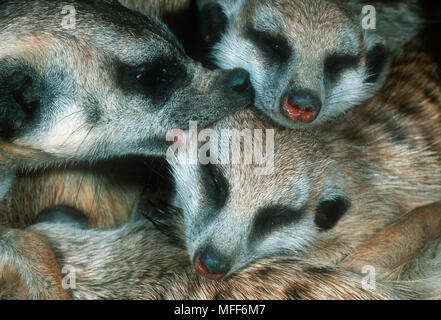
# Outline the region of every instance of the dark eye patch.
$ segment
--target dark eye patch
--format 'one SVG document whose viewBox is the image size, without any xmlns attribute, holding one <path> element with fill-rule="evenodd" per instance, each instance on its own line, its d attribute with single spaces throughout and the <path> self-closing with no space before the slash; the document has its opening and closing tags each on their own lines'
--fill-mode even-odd
<svg viewBox="0 0 441 320">
<path fill-rule="evenodd" d="M 222 208 L 225 204 L 228 198 L 229 194 L 228 184 L 220 170 L 216 166 L 212 164 L 208 164 L 201 167 L 201 182 L 204 187 L 206 195 L 210 202 L 212 202 L 213 206 L 218 209 Z"/>
<path fill-rule="evenodd" d="M 304 209 L 296 210 L 289 208 L 281 206 L 274 206 L 261 209 L 256 216 L 253 223 L 253 231 L 251 234 L 255 237 L 260 238 L 284 226 L 286 226 L 296 222 L 302 217 L 305 211 Z"/>
<path fill-rule="evenodd" d="M 179 64 L 175 62 L 171 62 L 157 61 L 146 66 L 142 66 L 137 69 L 135 77 L 138 82 L 145 90 L 151 94 L 155 94 L 160 93 L 169 89 L 183 76 L 185 72 L 183 68 Z"/>
<path fill-rule="evenodd" d="M 370 75 L 364 82 L 370 83 L 374 83 L 378 79 L 379 75 L 385 67 L 388 55 L 388 51 L 386 47 L 381 44 L 376 44 L 372 49 L 368 51 L 367 56 L 367 68 Z"/>
<path fill-rule="evenodd" d="M 201 20 L 201 33 L 204 39 L 207 43 L 211 45 L 218 42 L 221 38 L 222 33 L 224 32 L 227 26 L 228 21 L 227 17 L 223 11 L 221 6 L 217 3 L 211 3 L 209 2 L 202 7 L 200 12 Z"/>
<path fill-rule="evenodd" d="M 176 61 L 159 59 L 150 63 L 135 67 L 124 65 L 120 65 L 118 75 L 118 79 L 122 89 L 129 91 L 135 90 L 143 93 L 149 96 L 154 100 L 158 101 L 163 99 L 172 94 L 173 90 L 184 85 L 183 83 L 186 77 L 186 71 L 184 66 L 180 63 Z"/>
<path fill-rule="evenodd" d="M 286 61 L 290 58 L 291 54 L 290 48 L 288 44 L 288 40 L 281 36 L 275 36 L 267 32 L 258 31 L 251 27 L 248 27 L 245 32 L 245 36 L 249 38 L 269 59 L 277 61 Z"/>
<path fill-rule="evenodd" d="M 338 197 L 334 199 L 326 200 L 321 202 L 316 209 L 315 217 L 314 221 L 317 226 L 321 229 L 326 230 L 333 228 L 347 211 L 350 208 L 351 204 L 349 200 L 343 197 Z"/>
<path fill-rule="evenodd" d="M 0 136 L 7 141 L 25 134 L 30 130 L 35 127 L 40 120 L 42 107 L 44 102 L 47 108 L 46 113 L 50 113 L 50 105 L 52 101 L 54 93 L 47 87 L 46 82 L 39 74 L 32 70 L 22 66 L 18 67 L 10 66 L 11 70 L 10 73 L 6 70 L 5 75 L 0 77 Z"/>
<path fill-rule="evenodd" d="M 360 58 L 358 56 L 350 55 L 339 55 L 335 54 L 329 56 L 325 59 L 324 66 L 324 70 L 327 77 L 330 81 L 335 82 L 343 71 L 350 69 L 356 68 L 360 62 Z"/>
</svg>

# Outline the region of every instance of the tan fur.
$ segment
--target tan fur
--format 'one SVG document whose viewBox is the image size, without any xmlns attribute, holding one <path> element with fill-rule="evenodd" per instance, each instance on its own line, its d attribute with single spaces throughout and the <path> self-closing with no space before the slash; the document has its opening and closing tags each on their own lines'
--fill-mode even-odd
<svg viewBox="0 0 441 320">
<path fill-rule="evenodd" d="M 334 141 L 333 149 L 342 149 L 333 155 L 344 175 L 349 177 L 347 184 L 352 187 L 350 196 L 355 199 L 353 211 L 360 209 L 368 210 L 350 216 L 321 242 L 310 255 L 300 259 L 279 257 L 256 262 L 240 273 L 223 282 L 210 282 L 195 275 L 187 255 L 151 227 L 127 225 L 116 231 L 73 230 L 68 227 L 38 225 L 33 229 L 47 236 L 56 253 L 60 265 L 71 264 L 79 269 L 77 290 L 72 290 L 71 295 L 77 298 L 126 298 L 141 299 L 164 298 L 258 298 L 278 299 L 291 298 L 309 299 L 318 298 L 389 298 L 422 297 L 419 292 L 413 293 L 406 283 L 394 284 L 379 282 L 377 291 L 372 293 L 361 288 L 361 276 L 330 263 L 317 262 L 319 256 L 321 260 L 337 262 L 354 250 L 356 255 L 365 250 L 362 242 L 383 228 L 388 228 L 377 234 L 379 240 L 384 234 L 395 235 L 402 241 L 398 256 L 407 260 L 416 255 L 407 251 L 408 242 L 418 238 L 423 244 L 410 248 L 417 252 L 424 246 L 424 242 L 434 239 L 436 232 L 426 240 L 420 233 L 426 228 L 417 229 L 407 237 L 396 231 L 410 222 L 391 224 L 402 215 L 417 206 L 424 205 L 437 199 L 437 185 L 428 191 L 438 174 L 440 145 L 436 139 L 439 135 L 439 81 L 430 58 L 420 53 L 420 47 L 415 44 L 414 51 L 400 57 L 392 72 L 392 80 L 386 85 L 385 94 L 377 97 L 370 106 L 354 114 L 362 120 L 349 127 L 348 123 L 337 125 L 311 147 L 311 139 L 316 139 L 315 135 L 293 137 L 292 131 L 281 135 L 291 147 L 294 139 L 298 155 L 316 160 L 329 150 L 328 142 L 339 137 L 341 146 Z M 66 297 L 59 284 L 59 266 L 54 257 L 50 246 L 41 237 L 27 231 L 6 230 L 7 238 L 20 245 L 13 249 L 15 267 L 30 273 L 26 281 L 32 281 L 30 286 L 20 286 L 16 296 L 39 297 Z M 393 185 L 395 177 L 406 173 L 393 190 L 383 190 L 381 184 L 371 185 L 368 173 L 356 171 L 372 162 L 389 174 L 379 179 Z M 388 119 L 400 120 L 400 125 L 413 137 L 407 140 L 419 151 L 414 154 L 392 140 L 398 136 L 387 127 Z M 41 275 L 49 280 L 51 292 L 35 293 Z M 319 161 L 314 180 L 328 173 L 328 163 Z M 245 113 L 235 118 L 251 126 L 261 124 Z M 419 111 L 422 120 L 404 116 L 404 106 Z M 4 268 L 10 283 L 16 284 L 18 272 Z M 408 163 L 416 163 L 421 166 L 416 174 L 408 170 Z M 85 194 L 80 206 L 94 206 L 89 196 Z M 366 149 L 364 158 L 360 159 L 357 148 L 360 141 Z M 382 251 L 364 254 L 373 262 Z M 278 163 L 286 166 L 293 158 L 285 155 Z M 35 259 L 40 270 L 33 270 L 27 259 Z M 261 193 L 265 188 L 253 183 L 252 188 Z M 430 218 L 436 218 L 433 212 L 422 211 Z M 7 296 L 14 296 L 8 284 Z M 280 171 L 276 178 L 283 177 L 286 171 Z M 416 214 L 408 214 L 411 224 Z M 100 283 L 104 272 L 109 277 Z M 76 199 L 68 195 L 69 202 Z M 372 211 L 372 215 L 360 215 Z M 289 154 L 292 150 L 281 150 Z M 347 151 L 353 146 L 354 152 Z M 249 192 L 250 198 L 256 194 Z M 271 181 L 277 184 L 277 179 Z"/>
<path fill-rule="evenodd" d="M 377 281 L 375 289 L 363 288 L 362 281 L 364 276 L 330 263 L 286 257 L 278 257 L 260 260 L 226 281 L 216 282 L 202 278 L 195 273 L 184 250 L 144 221 L 129 223 L 119 229 L 110 231 L 85 230 L 75 229 L 74 225 L 42 223 L 32 226 L 32 231 L 46 235 L 56 251 L 61 266 L 68 265 L 75 270 L 76 288 L 67 290 L 71 297 L 77 299 L 269 299 L 389 299 L 412 298 L 416 299 L 432 297 L 430 292 L 415 289 L 419 282 L 390 282 Z M 381 243 L 376 246 L 365 247 L 372 261 L 383 258 L 383 247 Z M 32 252 L 28 252 L 29 256 L 51 256 L 52 249 L 47 245 Z M 399 232 L 393 232 L 391 240 L 405 247 L 411 239 L 401 236 Z M 16 230 L 15 235 L 19 241 L 30 241 L 23 232 Z M 47 259 L 43 265 L 59 266 L 53 260 Z M 390 254 L 399 256 L 398 252 L 394 251 Z M 33 242 L 28 242 L 31 247 Z"/>
<path fill-rule="evenodd" d="M 33 299 L 69 299 L 68 295 L 62 287 L 60 279 L 61 274 L 61 270 L 53 252 L 44 237 L 34 233 L 18 230 L 6 229 L 0 226 L 0 246 L 2 254 L 0 258 L 0 285 L 2 285 L 2 289 L 0 293 L 0 297 L 6 298 Z"/>
<path fill-rule="evenodd" d="M 242 112 L 215 125 L 216 133 L 227 128 L 242 129 L 275 129 L 274 171 L 267 175 L 256 175 L 254 169 L 261 166 L 242 162 L 238 165 L 216 164 L 216 168 L 225 181 L 228 197 L 219 207 L 215 207 L 211 189 L 220 190 L 206 182 L 209 178 L 201 167 L 178 162 L 174 167 L 178 197 L 177 203 L 183 207 L 186 229 L 186 246 L 192 262 L 201 252 L 214 252 L 222 261 L 226 278 L 242 270 L 260 258 L 289 252 L 297 257 L 335 263 L 339 263 L 365 241 L 416 208 L 440 201 L 441 189 L 441 117 L 441 83 L 438 73 L 438 66 L 417 38 L 397 57 L 391 69 L 391 75 L 382 92 L 367 104 L 316 130 L 291 131 L 278 127 L 257 112 Z M 371 259 L 378 268 L 378 278 L 389 278 L 387 273 L 407 273 L 394 259 L 406 265 L 439 235 L 438 225 L 428 225 L 434 229 L 428 238 L 422 237 L 427 227 L 421 225 L 415 228 L 416 235 L 409 233 L 404 235 L 403 247 L 395 248 L 397 255 L 391 258 L 391 262 Z M 322 229 L 315 220 L 322 199 L 334 199 L 342 194 L 352 205 L 330 228 Z M 255 220 L 262 209 L 273 208 L 275 216 L 280 207 L 300 212 L 297 220 L 284 223 L 275 222 L 275 227 L 265 234 L 255 232 Z M 436 204 L 433 212 L 424 211 L 430 222 L 437 221 Z M 354 270 L 358 271 L 365 265 L 361 261 Z M 268 216 L 265 226 L 271 226 L 272 220 Z M 182 160 L 187 159 L 184 151 Z"/>
<path fill-rule="evenodd" d="M 368 214 L 363 222 L 349 217 L 347 221 L 337 226 L 336 232 L 351 241 L 356 237 L 365 238 L 362 234 L 350 234 L 356 225 L 364 224 L 363 232 L 374 233 L 380 221 L 386 225 L 392 217 L 382 213 L 382 206 L 387 204 L 390 208 L 396 208 L 396 212 L 403 214 L 417 207 L 426 205 L 439 199 L 441 150 L 440 137 L 441 82 L 437 72 L 438 66 L 425 51 L 419 40 L 414 40 L 396 60 L 391 69 L 390 77 L 381 93 L 365 106 L 351 113 L 356 117 L 351 119 L 351 115 L 346 116 L 344 121 L 336 125 L 336 132 L 345 135 L 346 141 L 334 146 L 335 161 L 339 161 L 342 174 L 347 176 L 350 183 L 354 186 L 351 190 L 352 198 L 359 198 L 365 205 L 379 196 L 382 202 L 372 203 L 371 210 L 380 210 L 371 214 L 363 209 L 363 214 Z M 373 186 L 369 176 L 369 170 L 376 172 L 376 168 L 383 172 L 377 186 Z M 349 243 L 327 238 L 323 245 L 329 249 L 334 245 L 344 247 Z M 353 174 L 363 167 L 369 169 L 362 175 Z M 354 210 L 361 209 L 361 204 L 355 204 Z M 346 147 L 354 144 L 354 149 Z M 361 159 L 359 151 L 364 155 Z"/>
<path fill-rule="evenodd" d="M 121 182 L 113 174 L 104 174 L 93 169 L 74 168 L 70 169 L 60 169 L 46 170 L 21 176 L 1 203 L 0 210 L 0 222 L 16 228 L 27 226 L 35 222 L 41 212 L 52 207 L 62 205 L 78 209 L 88 214 L 90 227 L 98 227 L 104 229 L 118 227 L 126 221 L 136 198 L 141 192 L 141 186 L 134 182 Z"/>
<path fill-rule="evenodd" d="M 349 257 L 343 259 L 341 265 L 351 270 L 358 272 L 362 271 L 363 266 L 369 265 L 375 267 L 378 278 L 393 280 L 402 279 L 405 271 L 405 267 L 424 251 L 425 248 L 436 240 L 441 237 L 441 203 L 435 203 L 424 207 L 418 208 L 403 216 L 355 248 Z M 375 248 L 374 253 L 371 248 Z"/>
<path fill-rule="evenodd" d="M 76 230 L 68 225 L 39 224 L 31 229 L 47 236 L 54 247 L 61 265 L 69 265 L 76 270 L 76 288 L 67 291 L 74 299 L 257 299 L 380 299 L 423 298 L 422 292 L 413 292 L 412 287 L 405 283 L 386 283 L 378 282 L 375 290 L 363 289 L 362 284 L 362 276 L 332 264 L 289 257 L 280 257 L 262 260 L 247 268 L 241 273 L 221 282 L 213 282 L 199 276 L 194 272 L 187 256 L 180 247 L 175 245 L 166 237 L 144 222 L 136 224 L 130 223 L 117 230 L 112 231 Z"/>
</svg>

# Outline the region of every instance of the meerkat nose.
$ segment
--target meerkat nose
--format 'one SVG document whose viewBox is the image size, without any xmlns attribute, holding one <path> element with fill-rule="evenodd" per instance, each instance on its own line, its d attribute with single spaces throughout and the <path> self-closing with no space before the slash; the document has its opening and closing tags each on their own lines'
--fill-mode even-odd
<svg viewBox="0 0 441 320">
<path fill-rule="evenodd" d="M 236 92 L 241 93 L 248 91 L 251 89 L 250 75 L 246 70 L 237 68 L 239 69 L 236 69 L 232 70 L 231 79 L 231 89 Z"/>
<path fill-rule="evenodd" d="M 310 123 L 314 121 L 317 117 L 321 109 L 321 102 L 319 98 L 315 95 L 311 93 L 307 92 L 297 92 L 292 95 L 286 99 L 283 103 L 282 108 L 285 114 L 289 119 L 299 121 L 306 123 Z"/>
<path fill-rule="evenodd" d="M 221 280 L 226 274 L 226 272 L 221 271 L 226 265 L 221 263 L 220 260 L 206 253 L 201 255 L 197 255 L 194 261 L 194 265 L 197 272 L 203 276 L 211 280 Z"/>
</svg>

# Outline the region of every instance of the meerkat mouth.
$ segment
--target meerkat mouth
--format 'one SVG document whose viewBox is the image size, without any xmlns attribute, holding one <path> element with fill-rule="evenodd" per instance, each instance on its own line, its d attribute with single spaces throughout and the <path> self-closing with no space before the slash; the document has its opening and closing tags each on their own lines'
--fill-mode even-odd
<svg viewBox="0 0 441 320">
<path fill-rule="evenodd" d="M 289 119 L 302 122 L 305 123 L 310 123 L 314 121 L 317 117 L 319 112 L 312 107 L 313 106 L 303 106 L 294 104 L 294 105 L 289 102 L 289 98 L 288 100 L 287 98 L 283 104 L 283 109 L 284 113 Z"/>
</svg>

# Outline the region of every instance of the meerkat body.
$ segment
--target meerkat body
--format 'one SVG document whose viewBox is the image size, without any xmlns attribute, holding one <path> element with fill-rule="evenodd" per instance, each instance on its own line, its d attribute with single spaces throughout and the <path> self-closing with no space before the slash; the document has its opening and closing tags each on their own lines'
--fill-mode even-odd
<svg viewBox="0 0 441 320">
<path fill-rule="evenodd" d="M 310 127 L 334 119 L 352 108 L 363 104 L 375 95 L 381 88 L 387 76 L 390 61 L 397 51 L 422 28 L 422 20 L 417 1 L 405 1 L 390 3 L 366 3 L 362 1 L 304 0 L 270 0 L 264 1 L 242 0 L 203 0 L 198 2 L 202 18 L 202 31 L 207 41 L 213 48 L 211 54 L 216 64 L 222 68 L 241 67 L 250 72 L 252 84 L 256 91 L 255 105 L 275 121 L 283 126 L 296 129 Z M 363 29 L 362 18 L 376 24 L 374 29 Z M 369 5 L 369 11 L 363 12 L 364 5 Z M 367 19 L 366 13 L 374 14 L 373 18 Z"/>
<path fill-rule="evenodd" d="M 71 168 L 44 170 L 19 176 L 0 204 L 0 224 L 15 228 L 22 228 L 35 223 L 41 213 L 50 208 L 57 206 L 65 206 L 75 208 L 86 213 L 91 227 L 112 228 L 122 225 L 127 219 L 136 199 L 142 192 L 143 184 L 135 180 L 131 181 L 111 172 L 107 172 L 95 167 L 76 167 Z"/>
<path fill-rule="evenodd" d="M 2 239 L 13 242 L 15 251 L 11 251 L 6 260 L 10 262 L 0 281 L 0 297 L 6 298 L 63 299 L 232 299 L 412 299 L 439 298 L 440 239 L 414 240 L 426 238 L 427 233 L 439 235 L 440 205 L 436 204 L 412 212 L 378 233 L 354 250 L 347 258 L 351 263 L 339 265 L 321 261 L 283 256 L 259 260 L 223 282 L 208 281 L 195 273 L 183 247 L 182 216 L 163 216 L 162 229 L 166 224 L 169 232 L 168 236 L 139 215 L 143 209 L 138 206 L 133 210 L 131 219 L 123 226 L 115 230 L 100 230 L 86 229 L 81 213 L 59 208 L 47 213 L 43 220 L 25 230 L 0 229 Z M 350 270 L 365 263 L 370 266 L 393 272 L 399 267 L 401 275 L 392 281 L 386 281 L 376 278 L 375 289 L 364 283 L 365 276 Z M 403 228 L 413 224 L 420 214 L 424 216 L 418 227 L 410 229 L 413 237 L 403 235 Z M 394 246 L 384 248 L 384 234 Z M 417 245 L 422 245 L 423 250 L 413 250 Z M 393 260 L 395 264 L 386 266 L 387 262 Z M 4 242 L 0 241 L 0 248 L 4 248 Z M 6 261 L 3 253 L 0 261 Z M 20 275 L 26 274 L 26 282 Z M 27 260 L 34 261 L 32 267 Z M 403 255 L 413 256 L 404 259 Z"/>
<path fill-rule="evenodd" d="M 440 104 L 439 79 L 431 61 L 417 46 L 401 56 L 391 71 L 392 80 L 385 87 L 384 96 L 380 95 L 369 105 L 352 113 L 354 123 L 334 123 L 335 128 L 326 135 L 311 131 L 295 134 L 276 128 L 276 142 L 286 146 L 276 153 L 276 168 L 285 168 L 277 174 L 260 179 L 253 176 L 251 167 L 221 168 L 221 176 L 210 180 L 228 184 L 229 196 L 224 199 L 231 211 L 226 210 L 220 196 L 221 206 L 215 210 L 207 207 L 213 199 L 204 199 L 206 185 L 193 181 L 206 173 L 213 178 L 213 171 L 175 167 L 180 203 L 184 205 L 186 239 L 191 261 L 180 246 L 157 240 L 164 239 L 150 224 L 135 222 L 113 231 L 83 230 L 74 223 L 40 223 L 28 231 L 2 229 L 2 247 L 13 239 L 17 245 L 9 256 L 0 257 L 3 268 L 0 280 L 8 289 L 6 295 L 38 298 L 67 297 L 55 275 L 66 263 L 80 270 L 77 289 L 68 293 L 77 298 L 263 298 L 311 298 L 421 298 L 430 296 L 429 292 L 419 291 L 405 283 L 388 284 L 380 281 L 378 291 L 372 293 L 362 288 L 360 275 L 335 265 L 372 235 L 415 207 L 439 200 L 439 161 L 440 147 L 436 139 L 439 135 L 439 119 L 435 116 Z M 191 265 L 196 249 L 207 249 L 207 238 L 218 253 L 222 249 L 224 232 L 230 232 L 229 245 L 235 255 L 243 255 L 244 260 L 231 259 L 228 266 L 232 274 L 245 267 L 243 272 L 222 283 L 212 282 L 199 278 Z M 227 125 L 236 128 L 273 128 L 272 124 L 246 112 L 222 121 L 217 128 Z M 19 273 L 11 263 L 27 257 L 39 258 L 37 272 L 28 274 L 29 287 L 18 284 L 18 293 L 11 289 L 31 264 L 19 264 Z M 281 219 L 277 226 L 285 233 L 272 229 L 272 214 L 282 207 L 282 214 L 293 214 L 292 220 Z M 255 263 L 255 258 L 276 255 L 288 251 L 296 251 L 300 258 L 274 258 Z M 251 234 L 250 227 L 258 213 L 265 218 L 258 223 L 260 233 Z M 213 219 L 201 219 L 206 230 L 199 232 L 198 220 L 210 211 Z M 253 247 L 236 242 L 239 238 L 249 240 Z M 310 204 L 303 212 L 296 207 L 303 203 Z M 297 225 L 296 212 L 306 218 Z M 196 197 L 189 201 L 187 195 L 191 190 Z M 232 223 L 241 229 L 231 233 Z M 105 272 L 110 282 L 100 280 Z M 301 254 L 305 242 L 310 246 Z M 379 116 L 371 118 L 371 109 Z M 297 241 L 304 234 L 306 242 Z M 274 189 L 269 193 L 268 180 Z M 291 186 L 288 194 L 285 182 Z M 287 235 L 294 230 L 298 235 Z M 268 294 L 268 283 L 273 286 Z M 40 286 L 43 280 L 47 285 Z"/>
</svg>

